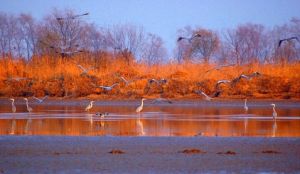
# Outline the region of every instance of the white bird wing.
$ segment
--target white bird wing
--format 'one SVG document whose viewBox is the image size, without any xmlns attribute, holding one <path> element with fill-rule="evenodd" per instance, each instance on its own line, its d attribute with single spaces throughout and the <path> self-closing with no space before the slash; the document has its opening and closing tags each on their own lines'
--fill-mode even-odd
<svg viewBox="0 0 300 174">
<path fill-rule="evenodd" d="M 82 66 L 78 64 L 77 66 L 84 72 L 88 71 Z"/>
<path fill-rule="evenodd" d="M 32 97 L 38 101 L 39 102 L 43 102 L 41 101 L 43 100 L 38 98 L 34 96 Z"/>
</svg>

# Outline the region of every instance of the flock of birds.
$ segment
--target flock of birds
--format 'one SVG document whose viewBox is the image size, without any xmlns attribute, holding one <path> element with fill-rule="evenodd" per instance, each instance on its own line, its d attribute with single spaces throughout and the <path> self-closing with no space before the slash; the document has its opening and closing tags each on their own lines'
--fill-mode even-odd
<svg viewBox="0 0 300 174">
<path fill-rule="evenodd" d="M 141 100 L 141 104 L 135 109 L 136 113 L 140 113 L 143 109 L 145 99 L 146 100 L 147 100 L 146 98 L 142 98 Z M 276 105 L 273 103 L 271 104 L 270 104 L 273 108 L 273 114 L 272 112 L 273 120 L 276 120 L 277 116 L 277 113 L 275 109 Z M 14 113 L 16 112 L 15 99 L 11 98 L 10 97 L 12 108 L 12 112 Z M 86 106 L 85 111 L 88 112 L 92 109 L 94 101 L 90 101 L 88 105 Z M 33 110 L 29 105 L 28 100 L 29 99 L 25 98 L 24 99 L 26 103 L 26 108 L 29 113 L 33 111 Z M 107 112 L 102 113 L 98 112 L 94 115 L 101 117 L 99 118 L 104 118 L 104 117 L 109 115 L 109 113 Z M 244 109 L 246 113 L 248 112 L 247 99 L 245 99 L 244 102 Z M 34 97 L 33 98 L 37 100 L 40 104 L 41 103 L 49 96 L 46 96 L 41 99 Z"/>
<path fill-rule="evenodd" d="M 250 80 L 255 77 L 261 75 L 258 71 L 248 75 L 242 74 L 232 80 L 218 80 L 215 86 L 215 91 L 212 96 L 208 95 L 201 90 L 193 91 L 196 93 L 203 96 L 205 100 L 210 101 L 216 97 L 218 97 L 222 91 L 220 89 L 220 84 L 231 84 L 232 87 L 242 79 Z M 75 53 L 82 52 L 81 50 L 77 50 L 72 52 L 63 51 L 71 48 L 60 48 L 60 51 L 58 51 L 58 48 L 42 41 L 39 41 L 43 44 L 47 45 L 51 48 L 55 50 L 55 52 L 60 54 L 64 57 Z M 176 42 L 180 42 L 186 40 L 190 43 L 195 39 L 203 37 L 198 32 L 190 37 L 179 37 Z M 81 14 L 67 17 L 57 17 L 56 20 L 60 22 L 67 20 L 72 20 L 84 16 L 89 15 L 89 13 L 85 13 Z M 165 79 L 148 79 L 148 85 L 154 84 L 161 85 L 166 84 L 168 81 Z M 118 82 L 109 86 L 97 85 L 93 83 L 92 85 L 97 88 L 101 88 L 105 91 L 110 91 L 120 83 Z M 92 67 L 86 68 L 81 65 L 77 63 L 77 67 L 82 71 L 81 75 L 88 75 L 89 71 L 95 68 Z M 289 42 L 292 40 L 296 40 L 300 43 L 299 38 L 294 36 L 295 37 L 291 37 L 279 40 L 278 47 L 280 47 L 283 42 Z M 228 65 L 223 65 L 212 68 L 214 69 L 207 70 L 204 74 L 208 73 L 214 70 L 219 70 L 222 68 L 230 66 L 234 66 L 234 64 L 230 64 Z M 172 101 L 168 99 L 159 97 L 161 98 L 155 98 L 153 103 L 160 102 L 165 102 L 172 103 Z M 129 81 L 124 78 L 123 76 L 118 77 L 128 86 L 132 82 L 141 78 L 134 79 Z M 136 109 L 136 113 L 140 113 L 143 109 L 145 98 L 143 98 L 140 105 Z M 89 112 L 92 108 L 95 101 L 90 101 L 87 107 L 86 105 L 85 111 Z M 28 112 L 32 112 L 33 110 L 29 105 L 27 97 L 23 99 L 26 101 L 26 107 Z M 277 115 L 275 108 L 275 104 L 272 103 L 271 105 L 273 108 L 273 119 L 276 119 Z M 12 112 L 16 112 L 16 107 L 13 100 L 15 99 L 11 98 L 12 104 Z M 47 95 L 41 99 L 34 97 L 40 104 L 48 97 Z M 107 111 L 106 113 L 98 113 L 97 111 L 96 116 L 104 117 L 108 115 Z M 246 112 L 248 111 L 247 100 L 245 98 L 244 108 Z M 11 79 L 16 81 L 22 80 L 27 78 L 21 78 L 16 77 Z M 79 47 L 76 44 L 75 47 Z"/>
</svg>

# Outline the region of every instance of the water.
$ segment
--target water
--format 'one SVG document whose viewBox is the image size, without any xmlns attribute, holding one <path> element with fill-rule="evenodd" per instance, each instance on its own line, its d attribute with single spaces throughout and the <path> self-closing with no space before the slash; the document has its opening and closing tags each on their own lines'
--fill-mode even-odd
<svg viewBox="0 0 300 174">
<path fill-rule="evenodd" d="M 97 101 L 89 114 L 83 110 L 88 103 L 87 100 L 77 101 L 49 100 L 44 103 L 40 104 L 30 101 L 30 106 L 35 110 L 31 113 L 26 113 L 26 107 L 22 99 L 16 100 L 17 113 L 11 113 L 11 108 L 10 101 L 3 98 L 0 102 L 0 135 L 56 135 L 87 136 L 253 136 L 276 137 L 300 137 L 300 103 L 291 101 L 276 101 L 276 108 L 279 117 L 275 122 L 272 118 L 272 107 L 269 105 L 275 101 L 249 101 L 248 104 L 249 109 L 247 113 L 243 110 L 243 101 L 214 101 L 210 102 L 202 101 L 175 101 L 174 104 L 151 104 L 151 101 L 145 102 L 144 109 L 140 115 L 135 113 L 135 108 L 139 105 L 139 101 L 132 102 L 119 101 L 113 102 Z M 101 118 L 95 115 L 96 112 L 109 112 L 108 116 Z"/>
</svg>

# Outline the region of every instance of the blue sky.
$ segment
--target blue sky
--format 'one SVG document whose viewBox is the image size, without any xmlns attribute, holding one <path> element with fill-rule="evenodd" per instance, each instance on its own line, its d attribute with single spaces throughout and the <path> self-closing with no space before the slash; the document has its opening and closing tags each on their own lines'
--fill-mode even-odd
<svg viewBox="0 0 300 174">
<path fill-rule="evenodd" d="M 47 14 L 51 12 L 53 8 L 63 9 L 68 8 L 73 9 L 79 13 L 88 12 L 91 14 L 85 18 L 88 22 L 93 22 L 99 26 L 108 26 L 118 24 L 123 24 L 128 23 L 143 26 L 146 31 L 159 35 L 163 38 L 170 54 L 176 43 L 177 30 L 189 25 L 193 27 L 198 26 L 219 31 L 249 22 L 253 23 L 262 24 L 268 27 L 276 25 L 281 25 L 289 21 L 292 17 L 296 17 L 300 18 L 300 0 L 63 0 L 0 0 L 1 5 L 0 10 L 2 12 L 18 14 L 21 13 L 29 13 L 38 19 L 42 19 Z"/>
</svg>

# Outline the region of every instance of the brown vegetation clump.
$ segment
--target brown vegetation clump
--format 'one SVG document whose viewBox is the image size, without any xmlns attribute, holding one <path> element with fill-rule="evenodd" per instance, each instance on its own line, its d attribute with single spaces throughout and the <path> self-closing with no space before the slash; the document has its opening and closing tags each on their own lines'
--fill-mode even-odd
<svg viewBox="0 0 300 174">
<path fill-rule="evenodd" d="M 179 151 L 179 153 L 190 154 L 194 154 L 205 153 L 207 153 L 199 149 L 184 149 L 183 151 Z"/>
<path fill-rule="evenodd" d="M 236 152 L 232 151 L 228 151 L 224 152 L 219 152 L 216 154 L 220 154 L 231 155 L 236 155 Z"/>
<path fill-rule="evenodd" d="M 115 154 L 124 154 L 125 152 L 121 150 L 117 149 L 114 149 L 108 153 Z"/>
</svg>

